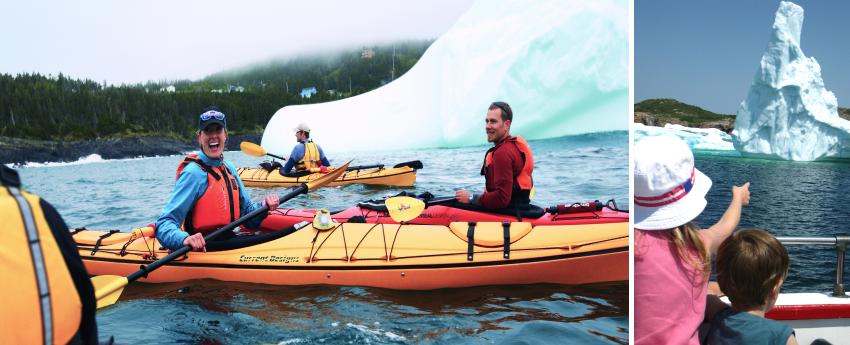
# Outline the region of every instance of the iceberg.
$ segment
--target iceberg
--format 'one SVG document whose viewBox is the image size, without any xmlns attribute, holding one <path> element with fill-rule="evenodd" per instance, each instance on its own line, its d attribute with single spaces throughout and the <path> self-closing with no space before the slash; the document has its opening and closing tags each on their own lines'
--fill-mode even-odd
<svg viewBox="0 0 850 345">
<path fill-rule="evenodd" d="M 646 137 L 671 134 L 677 136 L 687 143 L 690 148 L 694 150 L 735 151 L 731 136 L 727 133 L 715 128 L 692 128 L 674 124 L 667 124 L 663 127 L 647 126 L 640 123 L 634 123 L 633 131 L 635 142 L 642 140 Z"/>
<path fill-rule="evenodd" d="M 809 161 L 850 157 L 850 122 L 840 118 L 837 111 L 837 100 L 833 93 L 825 88 L 819 64 L 813 57 L 806 57 L 801 48 L 800 42 L 804 13 L 801 7 L 793 3 L 782 1 L 776 13 L 770 39 L 746 98 L 739 107 L 732 139 L 734 146 L 743 156 L 800 161 Z"/>
<path fill-rule="evenodd" d="M 313 139 L 327 151 L 471 146 L 485 144 L 484 119 L 489 104 L 496 100 L 508 102 L 515 112 L 510 134 L 521 135 L 530 140 L 596 132 L 629 130 L 629 2 L 625 0 L 582 1 L 547 0 L 530 2 L 505 0 L 501 1 L 479 1 L 473 4 L 446 33 L 439 37 L 407 73 L 378 89 L 343 100 L 317 104 L 286 106 L 277 111 L 266 126 L 261 143 L 271 153 L 284 154 L 290 151 L 294 142 L 292 129 L 302 122 L 310 125 Z"/>
</svg>

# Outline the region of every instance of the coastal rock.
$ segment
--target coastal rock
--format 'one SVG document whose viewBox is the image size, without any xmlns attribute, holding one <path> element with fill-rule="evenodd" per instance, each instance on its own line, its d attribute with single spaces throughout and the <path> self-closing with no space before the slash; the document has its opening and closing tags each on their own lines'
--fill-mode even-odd
<svg viewBox="0 0 850 345">
<path fill-rule="evenodd" d="M 707 122 L 702 125 L 701 128 L 712 128 L 717 129 L 728 134 L 732 133 L 735 127 L 735 119 L 723 119 L 725 120 L 711 121 Z"/>
<path fill-rule="evenodd" d="M 635 112 L 634 118 L 634 122 L 649 126 L 655 126 L 662 127 L 668 125 L 680 125 L 686 127 L 689 125 L 688 121 L 669 117 L 659 118 L 651 114 L 643 112 Z M 710 128 L 717 129 L 730 135 L 734 129 L 734 119 L 726 119 L 722 120 L 704 122 L 699 128 Z"/>
<path fill-rule="evenodd" d="M 45 141 L 0 137 L 0 164 L 22 164 L 30 162 L 71 162 L 92 154 L 97 154 L 106 159 L 115 159 L 148 156 L 171 155 L 193 150 L 196 146 L 187 141 L 178 141 L 173 139 L 154 137 L 145 137 L 118 139 L 100 139 L 71 142 L 57 141 Z"/>
<path fill-rule="evenodd" d="M 790 2 L 781 2 L 776 14 L 770 39 L 746 98 L 739 107 L 733 137 L 734 146 L 742 155 L 785 160 L 806 161 L 850 157 L 850 122 L 839 117 L 836 98 L 824 85 L 819 64 L 813 57 L 806 57 L 799 44 L 804 14 L 802 7 Z"/>
<path fill-rule="evenodd" d="M 14 164 L 56 162 L 72 162 L 92 154 L 98 154 L 104 159 L 116 159 L 140 157 L 161 156 L 180 154 L 198 149 L 195 139 L 179 140 L 168 138 L 149 136 L 144 137 L 99 139 L 68 142 L 62 141 L 45 141 L 4 137 L 0 137 L 0 164 Z M 258 143 L 262 134 L 247 133 L 229 136 L 226 145 L 226 151 L 240 151 L 239 145 L 243 141 Z"/>
</svg>

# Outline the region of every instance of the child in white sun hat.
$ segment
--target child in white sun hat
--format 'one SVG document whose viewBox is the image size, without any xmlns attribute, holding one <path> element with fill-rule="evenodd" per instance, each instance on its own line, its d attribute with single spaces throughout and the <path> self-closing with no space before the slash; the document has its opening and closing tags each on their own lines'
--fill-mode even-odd
<svg viewBox="0 0 850 345">
<path fill-rule="evenodd" d="M 707 203 L 705 197 L 713 182 L 695 167 L 693 154 L 685 142 L 674 136 L 666 135 L 646 138 L 636 143 L 632 152 L 634 164 L 634 312 L 636 344 L 699 344 L 698 327 L 703 322 L 711 258 L 719 246 L 733 231 L 739 223 L 742 207 L 749 203 L 749 183 L 732 187 L 732 201 L 718 223 L 702 231 L 692 221 L 701 214 Z"/>
</svg>

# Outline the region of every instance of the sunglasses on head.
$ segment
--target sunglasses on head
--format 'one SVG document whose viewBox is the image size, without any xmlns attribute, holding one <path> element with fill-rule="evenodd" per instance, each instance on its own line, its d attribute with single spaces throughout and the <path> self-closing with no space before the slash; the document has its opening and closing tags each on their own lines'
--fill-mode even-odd
<svg viewBox="0 0 850 345">
<path fill-rule="evenodd" d="M 512 114 L 512 112 L 510 109 L 509 111 L 510 107 L 507 103 L 503 102 L 493 102 L 492 104 L 491 102 L 491 107 L 496 107 L 502 110 L 503 113 L 508 114 Z"/>
<path fill-rule="evenodd" d="M 205 112 L 200 115 L 200 119 L 203 121 L 206 121 L 212 118 L 214 118 L 220 120 L 224 120 L 226 115 L 218 111 L 212 110 L 209 111 Z"/>
</svg>

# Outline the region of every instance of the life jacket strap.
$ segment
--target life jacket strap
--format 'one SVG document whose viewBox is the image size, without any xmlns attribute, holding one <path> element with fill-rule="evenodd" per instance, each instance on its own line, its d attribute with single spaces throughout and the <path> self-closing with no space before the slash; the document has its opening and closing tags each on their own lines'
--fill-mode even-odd
<svg viewBox="0 0 850 345">
<path fill-rule="evenodd" d="M 109 237 L 114 234 L 119 232 L 121 231 L 116 229 L 114 230 L 109 230 L 109 232 L 104 234 L 100 236 L 99 237 L 94 246 L 91 252 L 91 255 L 95 255 L 101 245 L 102 240 Z"/>
<path fill-rule="evenodd" d="M 204 171 L 213 176 L 216 180 L 220 180 L 221 176 L 210 166 L 206 164 L 201 160 L 199 159 L 191 158 L 187 157 L 184 161 L 191 162 L 198 164 Z"/>
<path fill-rule="evenodd" d="M 509 259 L 510 257 L 510 241 L 511 235 L 510 231 L 511 223 L 507 221 L 503 221 L 502 224 L 503 228 L 504 246 L 504 250 L 503 255 L 504 259 Z"/>
<path fill-rule="evenodd" d="M 468 222 L 469 227 L 467 233 L 467 240 L 468 244 L 467 255 L 467 260 L 469 261 L 473 261 L 474 249 L 474 233 L 477 222 Z"/>
</svg>

